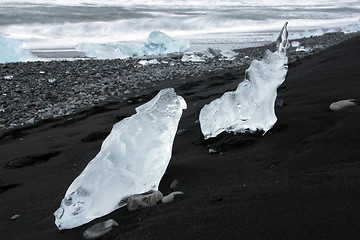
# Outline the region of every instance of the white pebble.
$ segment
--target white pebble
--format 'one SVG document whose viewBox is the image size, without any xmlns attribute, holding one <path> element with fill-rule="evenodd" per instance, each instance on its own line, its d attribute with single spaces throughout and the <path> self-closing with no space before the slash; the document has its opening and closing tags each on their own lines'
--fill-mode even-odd
<svg viewBox="0 0 360 240">
<path fill-rule="evenodd" d="M 176 191 L 171 193 L 168 195 L 163 197 L 162 199 L 162 203 L 169 203 L 173 201 L 174 201 L 174 196 L 179 195 L 185 194 L 184 193 L 180 191 Z"/>
<path fill-rule="evenodd" d="M 356 106 L 357 104 L 354 102 L 352 102 L 356 100 L 354 99 L 349 99 L 345 100 L 341 100 L 333 103 L 328 107 L 333 111 L 336 111 L 341 110 L 347 108 Z"/>
<path fill-rule="evenodd" d="M 21 217 L 20 216 L 19 214 L 16 214 L 12 216 L 11 219 L 11 220 L 15 220 Z"/>
</svg>

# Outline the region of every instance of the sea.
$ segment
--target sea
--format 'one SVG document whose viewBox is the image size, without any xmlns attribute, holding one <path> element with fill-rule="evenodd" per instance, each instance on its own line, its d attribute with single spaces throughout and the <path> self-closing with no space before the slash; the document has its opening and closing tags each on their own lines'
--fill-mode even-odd
<svg viewBox="0 0 360 240">
<path fill-rule="evenodd" d="M 151 31 L 161 31 L 174 39 L 190 41 L 192 47 L 207 45 L 224 45 L 230 48 L 254 46 L 272 41 L 285 22 L 289 22 L 288 27 L 291 38 L 301 37 L 335 31 L 352 32 L 360 29 L 360 0 L 217 0 L 1 0 L 0 9 L 0 33 L 10 38 L 25 40 L 27 49 L 65 49 L 72 48 L 81 43 L 107 43 L 123 41 L 145 41 Z"/>
</svg>

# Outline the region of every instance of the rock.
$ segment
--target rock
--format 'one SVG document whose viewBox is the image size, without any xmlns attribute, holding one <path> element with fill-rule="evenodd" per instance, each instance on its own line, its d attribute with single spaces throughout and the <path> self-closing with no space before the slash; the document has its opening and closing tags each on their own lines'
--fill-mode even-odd
<svg viewBox="0 0 360 240">
<path fill-rule="evenodd" d="M 185 134 L 186 130 L 187 129 L 181 129 L 177 131 L 177 135 L 179 136 Z"/>
<path fill-rule="evenodd" d="M 84 231 L 83 236 L 86 239 L 97 239 L 101 237 L 107 233 L 111 231 L 113 226 L 118 226 L 118 223 L 112 219 L 109 219 L 109 220 L 102 222 L 96 224 Z"/>
<path fill-rule="evenodd" d="M 179 181 L 175 180 L 170 184 L 170 189 L 173 189 L 177 187 L 178 186 L 178 182 Z"/>
<path fill-rule="evenodd" d="M 15 220 L 21 217 L 20 216 L 19 214 L 16 214 L 12 216 L 11 219 L 11 220 Z"/>
<path fill-rule="evenodd" d="M 185 194 L 184 193 L 180 191 L 176 191 L 171 193 L 168 195 L 163 197 L 162 199 L 162 203 L 169 203 L 173 201 L 174 201 L 174 196 L 179 195 Z"/>
<path fill-rule="evenodd" d="M 35 122 L 35 118 L 31 118 L 28 122 L 30 124 L 34 124 Z"/>
<path fill-rule="evenodd" d="M 333 103 L 328 107 L 333 111 L 336 111 L 348 108 L 353 107 L 357 105 L 354 101 L 356 100 L 354 99 L 349 99 L 345 100 L 341 100 Z"/>
<path fill-rule="evenodd" d="M 207 151 L 209 151 L 209 154 L 214 154 L 218 152 L 214 149 L 211 148 Z"/>
<path fill-rule="evenodd" d="M 150 207 L 156 205 L 156 203 L 162 199 L 163 198 L 163 194 L 159 191 L 151 191 L 141 194 L 135 194 L 129 197 L 127 201 L 127 207 L 129 211 Z"/>
</svg>

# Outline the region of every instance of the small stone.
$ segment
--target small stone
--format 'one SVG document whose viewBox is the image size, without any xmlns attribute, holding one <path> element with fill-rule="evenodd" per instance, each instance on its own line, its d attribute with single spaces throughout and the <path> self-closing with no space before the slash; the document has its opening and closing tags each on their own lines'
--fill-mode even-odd
<svg viewBox="0 0 360 240">
<path fill-rule="evenodd" d="M 177 131 L 177 135 L 179 136 L 185 134 L 186 130 L 187 129 L 181 129 Z"/>
<path fill-rule="evenodd" d="M 178 186 L 178 182 L 179 181 L 175 180 L 170 184 L 170 189 L 173 189 L 177 187 Z"/>
<path fill-rule="evenodd" d="M 150 207 L 156 205 L 156 203 L 162 199 L 163 198 L 163 194 L 159 191 L 151 191 L 141 194 L 135 194 L 129 197 L 127 201 L 127 207 L 129 211 Z"/>
<path fill-rule="evenodd" d="M 109 220 L 102 222 L 96 224 L 84 231 L 83 236 L 86 239 L 97 239 L 101 237 L 107 233 L 111 231 L 113 226 L 118 226 L 118 223 L 112 219 L 109 219 Z"/>
<path fill-rule="evenodd" d="M 12 216 L 11 219 L 11 220 L 15 220 L 21 217 L 20 216 L 19 214 L 16 214 Z"/>
<path fill-rule="evenodd" d="M 3 79 L 8 80 L 14 79 L 12 78 L 15 76 L 11 75 L 7 75 L 3 77 Z"/>
<path fill-rule="evenodd" d="M 211 148 L 212 149 L 207 150 L 209 151 L 209 154 L 213 154 L 218 152 L 216 150 Z"/>
<path fill-rule="evenodd" d="M 333 103 L 328 107 L 333 111 L 336 111 L 348 108 L 353 107 L 357 105 L 354 101 L 356 100 L 354 99 L 349 99 L 345 100 L 341 100 Z"/>
<path fill-rule="evenodd" d="M 28 122 L 30 124 L 34 124 L 35 120 L 35 118 L 31 118 Z"/>
<path fill-rule="evenodd" d="M 163 197 L 162 199 L 162 203 L 169 203 L 173 201 L 174 201 L 174 197 L 177 195 L 181 195 L 184 194 L 184 193 L 180 191 L 175 191 L 177 192 L 173 192 L 168 195 Z"/>
</svg>

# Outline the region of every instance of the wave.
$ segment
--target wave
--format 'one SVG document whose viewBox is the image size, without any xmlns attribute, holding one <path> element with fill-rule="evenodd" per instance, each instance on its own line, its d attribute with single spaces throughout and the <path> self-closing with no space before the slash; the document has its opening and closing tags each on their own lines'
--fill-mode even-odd
<svg viewBox="0 0 360 240">
<path fill-rule="evenodd" d="M 288 0 L 279 1 L 269 0 L 200 0 L 196 1 L 184 0 L 135 0 L 131 1 L 123 0 L 60 0 L 56 1 L 46 0 L 2 0 L 2 8 L 0 8 L 0 32 L 7 34 L 12 38 L 22 39 L 27 41 L 29 48 L 73 47 L 77 44 L 85 42 L 92 43 L 105 43 L 117 41 L 137 41 L 145 39 L 148 34 L 153 31 L 161 31 L 175 38 L 180 38 L 188 40 L 213 36 L 227 38 L 262 32 L 262 33 L 277 32 L 285 22 L 289 20 L 289 32 L 297 32 L 321 28 L 323 29 L 338 28 L 351 24 L 358 24 L 360 17 L 360 0 L 350 0 L 338 1 Z"/>
</svg>

